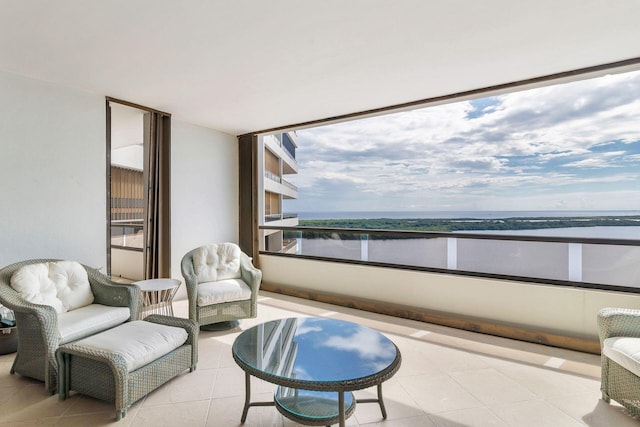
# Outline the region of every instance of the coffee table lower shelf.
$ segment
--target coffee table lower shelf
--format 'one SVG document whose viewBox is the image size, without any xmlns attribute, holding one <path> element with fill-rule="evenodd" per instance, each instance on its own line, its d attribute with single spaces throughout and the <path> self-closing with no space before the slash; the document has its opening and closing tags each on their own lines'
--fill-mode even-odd
<svg viewBox="0 0 640 427">
<path fill-rule="evenodd" d="M 279 386 L 274 396 L 274 403 L 277 409 L 282 415 L 291 420 L 300 424 L 315 426 L 329 426 L 340 422 L 341 416 L 340 404 L 344 406 L 344 418 L 347 419 L 352 415 L 356 407 L 356 400 L 352 392 L 341 393 L 335 392 L 315 392 L 295 389 Z M 343 397 L 343 402 L 340 402 L 340 397 Z"/>
<path fill-rule="evenodd" d="M 242 424 L 246 421 L 249 408 L 253 406 L 274 406 L 284 416 L 291 420 L 300 424 L 314 426 L 329 426 L 337 423 L 341 426 L 345 426 L 345 422 L 355 411 L 356 403 L 379 403 L 383 419 L 388 418 L 382 395 L 382 384 L 377 384 L 377 399 L 356 399 L 352 392 L 323 392 L 298 389 L 282 386 L 278 386 L 273 401 L 257 402 L 251 402 L 251 393 L 250 374 L 245 372 L 245 404 L 241 419 Z"/>
</svg>

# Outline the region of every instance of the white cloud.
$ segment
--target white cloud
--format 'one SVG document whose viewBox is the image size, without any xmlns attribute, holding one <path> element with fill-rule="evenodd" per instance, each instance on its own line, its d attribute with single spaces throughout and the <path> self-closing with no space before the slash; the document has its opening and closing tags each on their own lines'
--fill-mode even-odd
<svg viewBox="0 0 640 427">
<path fill-rule="evenodd" d="M 341 336 L 337 335 L 331 336 L 323 343 L 323 346 L 329 347 L 343 351 L 356 352 L 361 359 L 369 361 L 373 361 L 381 359 L 391 359 L 395 357 L 396 352 L 395 348 L 391 342 L 385 339 L 377 332 L 364 327 L 359 327 L 351 336 Z"/>
<path fill-rule="evenodd" d="M 640 71 L 593 80 L 554 86 L 493 97 L 476 111 L 473 100 L 298 131 L 299 173 L 289 179 L 298 185 L 300 199 L 292 204 L 299 211 L 327 210 L 369 210 L 442 209 L 448 206 L 466 210 L 478 205 L 475 194 L 486 198 L 493 194 L 495 206 L 519 206 L 530 195 L 547 191 L 556 200 L 564 195 L 568 201 L 580 181 L 595 184 L 616 181 L 638 185 L 629 179 L 628 170 L 632 165 L 640 166 L 640 129 L 637 125 L 640 115 Z M 594 209 L 620 209 L 611 202 L 614 198 L 603 197 Z M 611 179 L 618 174 L 627 174 L 625 179 Z M 586 173 L 598 169 L 601 173 L 593 175 Z M 331 199 L 332 209 L 327 209 L 327 199 Z M 541 209 L 551 209 L 548 202 Z M 628 201 L 619 205 L 630 206 Z M 633 208 L 640 208 L 637 201 Z"/>
</svg>

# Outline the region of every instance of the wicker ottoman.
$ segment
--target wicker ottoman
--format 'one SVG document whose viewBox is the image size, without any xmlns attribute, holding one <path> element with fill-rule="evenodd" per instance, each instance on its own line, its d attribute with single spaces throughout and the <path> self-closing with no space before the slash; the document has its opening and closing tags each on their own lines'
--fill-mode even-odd
<svg viewBox="0 0 640 427">
<path fill-rule="evenodd" d="M 60 372 L 58 384 L 59 399 L 64 400 L 69 397 L 70 390 L 115 404 L 117 421 L 126 415 L 126 410 L 135 402 L 168 381 L 186 370 L 194 371 L 197 363 L 197 341 L 199 329 L 195 322 L 188 319 L 159 315 L 150 315 L 143 321 L 129 322 L 90 337 L 59 347 L 56 352 Z M 153 351 L 145 351 L 154 342 L 163 343 Z M 186 340 L 181 344 L 185 334 L 175 328 L 180 328 L 186 331 Z M 173 344 L 164 344 L 168 340 Z"/>
</svg>

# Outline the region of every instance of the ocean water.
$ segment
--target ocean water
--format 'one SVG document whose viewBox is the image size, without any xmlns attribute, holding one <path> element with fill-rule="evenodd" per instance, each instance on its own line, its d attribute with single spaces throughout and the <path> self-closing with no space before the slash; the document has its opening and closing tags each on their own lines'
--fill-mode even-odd
<svg viewBox="0 0 640 427">
<path fill-rule="evenodd" d="M 640 240 L 640 226 L 595 226 L 593 227 L 579 227 L 557 228 L 522 230 L 503 230 L 499 231 L 493 230 L 487 230 L 465 231 L 465 233 L 500 234 L 527 236 L 541 236 L 564 237 L 598 238 L 619 239 L 627 239 Z"/>
</svg>

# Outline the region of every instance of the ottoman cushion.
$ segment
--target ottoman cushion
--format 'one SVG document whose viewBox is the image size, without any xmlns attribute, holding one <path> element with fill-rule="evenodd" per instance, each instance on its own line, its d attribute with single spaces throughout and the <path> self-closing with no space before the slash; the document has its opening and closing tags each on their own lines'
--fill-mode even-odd
<svg viewBox="0 0 640 427">
<path fill-rule="evenodd" d="M 612 337 L 604 340 L 602 349 L 602 353 L 609 358 L 637 376 L 640 376 L 640 338 L 630 337 Z"/>
<path fill-rule="evenodd" d="M 83 339 L 73 343 L 75 345 L 80 345 L 88 349 L 118 354 L 126 360 L 128 372 L 131 372 L 159 358 L 184 344 L 188 337 L 187 332 L 182 328 L 158 324 L 140 320 L 126 323 L 101 333 Z"/>
</svg>

